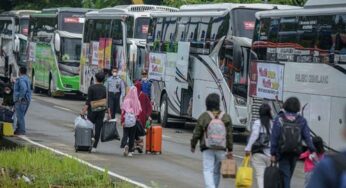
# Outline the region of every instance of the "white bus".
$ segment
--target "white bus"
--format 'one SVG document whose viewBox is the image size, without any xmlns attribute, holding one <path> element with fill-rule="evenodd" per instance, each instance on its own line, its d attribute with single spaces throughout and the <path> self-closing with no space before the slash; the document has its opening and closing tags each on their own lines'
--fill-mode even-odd
<svg viewBox="0 0 346 188">
<path fill-rule="evenodd" d="M 211 93 L 218 93 L 221 97 L 221 104 L 222 110 L 231 115 L 234 127 L 241 131 L 245 130 L 247 119 L 247 64 L 248 55 L 250 50 L 255 22 L 255 13 L 261 10 L 266 10 L 276 8 L 292 8 L 289 6 L 284 6 L 265 4 L 236 4 L 227 3 L 223 4 L 185 5 L 181 7 L 179 12 L 167 13 L 152 13 L 153 20 L 149 29 L 147 44 L 150 66 L 148 67 L 149 77 L 152 81 L 152 99 L 155 111 L 161 112 L 159 118 L 163 126 L 166 126 L 168 121 L 179 119 L 185 120 L 196 120 L 205 109 L 205 98 Z"/>
<path fill-rule="evenodd" d="M 258 117 L 258 108 L 261 103 L 266 102 L 272 105 L 276 112 L 280 110 L 280 103 L 289 97 L 293 96 L 298 97 L 303 107 L 301 112 L 307 120 L 312 131 L 323 138 L 327 145 L 335 149 L 341 149 L 344 145 L 340 133 L 342 127 L 346 126 L 346 85 L 344 81 L 346 80 L 346 2 L 342 0 L 332 0 L 327 3 L 322 0 L 309 0 L 303 9 L 299 9 L 278 11 L 266 11 L 257 13 L 257 23 L 252 48 L 256 58 L 250 64 L 249 104 L 250 119 L 254 119 Z"/>
<path fill-rule="evenodd" d="M 19 66 L 27 66 L 26 61 L 26 51 L 28 31 L 29 19 L 29 15 L 34 13 L 38 13 L 40 11 L 28 10 L 18 10 L 14 11 L 11 11 L 0 14 L 0 77 L 9 80 L 10 78 L 14 78 L 18 76 Z"/>
<path fill-rule="evenodd" d="M 124 16 L 124 21 L 122 21 L 126 26 L 126 39 L 124 43 L 115 45 L 116 41 L 113 41 L 111 51 L 112 51 L 111 56 L 114 57 L 111 62 L 112 66 L 117 66 L 124 71 L 126 70 L 129 73 L 127 79 L 132 80 L 139 79 L 141 75 L 140 72 L 144 66 L 145 58 L 145 49 L 150 17 L 150 13 L 156 11 L 176 11 L 179 9 L 164 6 L 148 5 L 123 5 L 110 8 L 106 8 L 89 14 L 88 20 L 85 26 L 84 33 L 84 46 L 89 49 L 91 41 L 96 49 L 96 41 L 100 46 L 100 39 L 110 38 L 114 37 L 111 31 L 114 22 L 111 16 L 107 18 L 103 15 L 114 15 L 117 19 L 119 14 Z M 92 54 L 89 54 L 89 57 L 82 57 L 81 77 L 80 84 L 80 91 L 86 95 L 88 88 L 93 82 L 95 72 L 101 69 L 109 69 L 109 65 L 105 66 L 94 63 L 90 60 Z M 116 57 L 115 50 L 126 59 L 122 59 L 123 62 L 128 61 L 126 66 L 122 66 L 122 63 L 114 63 Z M 115 49 L 114 46 L 121 46 L 122 48 Z M 126 78 L 124 73 L 124 78 Z"/>
</svg>

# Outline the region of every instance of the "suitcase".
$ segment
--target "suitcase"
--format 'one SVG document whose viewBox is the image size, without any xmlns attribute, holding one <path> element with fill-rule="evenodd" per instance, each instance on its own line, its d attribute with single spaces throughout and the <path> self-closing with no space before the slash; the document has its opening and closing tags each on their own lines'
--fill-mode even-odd
<svg viewBox="0 0 346 188">
<path fill-rule="evenodd" d="M 14 135 L 14 131 L 12 123 L 4 122 L 0 123 L 2 124 L 2 135 L 5 136 L 12 136 Z"/>
<path fill-rule="evenodd" d="M 76 152 L 81 151 L 87 151 L 91 152 L 92 148 L 92 143 L 93 129 L 80 127 L 76 127 L 75 132 L 75 150 Z"/>
<path fill-rule="evenodd" d="M 147 128 L 146 129 L 146 140 L 145 144 L 146 148 L 145 152 L 147 153 L 151 151 L 151 127 Z"/>
<path fill-rule="evenodd" d="M 160 126 L 151 126 L 147 132 L 146 145 L 146 153 L 150 152 L 155 154 L 160 153 L 158 154 L 162 154 L 162 127 Z"/>
</svg>

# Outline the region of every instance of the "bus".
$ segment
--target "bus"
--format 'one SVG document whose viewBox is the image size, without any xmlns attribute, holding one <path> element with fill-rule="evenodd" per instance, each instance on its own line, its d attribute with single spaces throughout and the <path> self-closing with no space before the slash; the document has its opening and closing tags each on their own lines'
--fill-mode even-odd
<svg viewBox="0 0 346 188">
<path fill-rule="evenodd" d="M 42 89 L 48 91 L 48 96 L 61 96 L 67 94 L 79 94 L 79 69 L 81 46 L 83 27 L 85 20 L 85 13 L 91 11 L 91 9 L 74 8 L 53 8 L 51 9 L 43 9 L 41 13 L 31 15 L 29 27 L 29 35 L 28 54 L 27 58 L 30 66 L 28 71 L 32 81 L 33 92 L 37 92 Z"/>
<path fill-rule="evenodd" d="M 39 11 L 31 10 L 18 10 L 14 11 L 11 11 L 0 14 L 0 77 L 6 81 L 18 77 L 19 67 L 23 66 L 27 66 L 26 61 L 26 51 L 28 31 L 29 19 L 29 15 L 35 13 L 39 13 Z"/>
<path fill-rule="evenodd" d="M 166 126 L 169 121 L 182 121 L 194 122 L 205 110 L 205 99 L 211 93 L 218 93 L 221 97 L 221 109 L 231 115 L 234 127 L 240 131 L 245 131 L 247 119 L 247 81 L 248 61 L 255 22 L 255 13 L 262 10 L 292 8 L 287 6 L 264 4 L 240 4 L 225 3 L 221 4 L 185 5 L 180 8 L 179 12 L 152 13 L 152 19 L 147 40 L 148 57 L 149 65 L 148 69 L 149 77 L 152 81 L 152 92 L 151 97 L 155 111 L 160 112 L 159 119 L 162 125 Z"/>
<path fill-rule="evenodd" d="M 276 112 L 280 111 L 282 102 L 289 97 L 295 96 L 300 100 L 302 107 L 301 113 L 307 120 L 313 134 L 321 136 L 328 146 L 336 150 L 340 149 L 344 146 L 340 132 L 346 125 L 346 83 L 345 85 L 346 76 L 346 2 L 339 0 L 333 0 L 326 2 L 322 0 L 308 0 L 303 9 L 297 9 L 277 11 L 275 10 L 256 13 L 257 21 L 252 47 L 253 57 L 250 64 L 249 85 L 249 119 L 254 119 L 258 118 L 258 107 L 264 102 L 270 104 Z"/>
<path fill-rule="evenodd" d="M 87 15 L 87 21 L 85 25 L 83 43 L 83 51 L 81 59 L 81 69 L 80 90 L 83 94 L 87 94 L 89 86 L 93 84 L 95 72 L 102 70 L 108 70 L 113 66 L 117 66 L 122 74 L 123 79 L 127 81 L 130 85 L 130 80 L 135 80 L 140 78 L 141 74 L 140 70 L 144 67 L 145 59 L 145 49 L 149 23 L 150 19 L 150 12 L 157 11 L 176 11 L 179 9 L 164 6 L 148 5 L 121 5 L 116 7 L 102 9 Z M 116 34 L 112 29 L 116 29 L 120 31 L 126 24 L 126 38 L 121 38 L 121 33 Z M 124 15 L 124 21 L 118 22 L 118 15 Z M 107 40 L 107 47 L 104 47 Z M 113 27 L 122 27 L 120 28 L 111 28 Z M 111 15 L 108 19 L 107 15 Z M 104 60 L 107 63 L 104 65 Z"/>
</svg>

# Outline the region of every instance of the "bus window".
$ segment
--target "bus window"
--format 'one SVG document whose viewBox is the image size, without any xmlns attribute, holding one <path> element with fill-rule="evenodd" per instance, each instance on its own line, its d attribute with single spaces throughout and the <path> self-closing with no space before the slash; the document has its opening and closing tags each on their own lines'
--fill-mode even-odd
<svg viewBox="0 0 346 188">
<path fill-rule="evenodd" d="M 54 30 L 56 29 L 57 25 L 57 21 L 55 17 L 44 17 L 40 18 L 38 17 L 34 17 L 36 18 L 32 18 L 30 29 L 32 32 L 33 41 L 40 42 L 38 41 L 45 42 L 49 42 L 52 38 L 54 34 Z"/>
<path fill-rule="evenodd" d="M 302 16 L 304 17 L 299 17 L 299 19 L 297 31 L 297 42 L 298 46 L 296 47 L 297 57 L 296 61 L 299 62 L 313 62 L 313 51 L 315 47 L 315 44 L 317 36 L 317 22 L 318 18 L 317 17 L 309 16 Z"/>
<path fill-rule="evenodd" d="M 163 51 L 168 52 L 176 52 L 177 50 L 177 49 L 174 43 L 175 37 L 176 28 L 177 18 L 175 17 L 169 17 L 165 19 L 164 26 L 164 34 L 163 38 L 164 42 L 164 49 L 162 49 Z"/>
<path fill-rule="evenodd" d="M 203 17 L 199 23 L 198 25 L 198 29 L 197 40 L 198 42 L 202 42 L 206 41 L 207 35 L 209 24 L 211 22 L 211 18 L 209 17 Z"/>
<path fill-rule="evenodd" d="M 84 19 L 81 14 L 71 13 L 63 12 L 59 14 L 59 25 L 58 23 L 59 30 L 65 31 L 73 33 L 82 33 L 83 31 L 83 25 L 85 21 L 85 17 Z"/>
<path fill-rule="evenodd" d="M 234 28 L 233 26 L 234 31 L 234 35 L 240 37 L 244 37 L 252 39 L 253 37 L 253 33 L 255 25 L 255 19 L 256 21 L 255 14 L 255 13 L 259 11 L 255 9 L 248 9 L 240 8 L 238 9 L 234 9 L 233 12 Z"/>
<path fill-rule="evenodd" d="M 196 41 L 197 27 L 199 22 L 201 22 L 201 18 L 199 17 L 193 17 L 190 19 L 189 26 L 187 34 L 188 35 L 187 38 L 188 41 Z"/>
<path fill-rule="evenodd" d="M 112 25 L 112 30 L 111 32 L 112 42 L 113 40 L 112 44 L 115 45 L 122 45 L 123 43 L 122 29 L 122 25 L 120 20 L 113 20 Z"/>
<path fill-rule="evenodd" d="M 5 34 L 6 35 L 11 36 L 12 34 L 12 30 L 14 26 L 13 25 L 11 20 L 8 20 L 4 21 L 4 23 L 3 28 L 1 33 Z"/>
<path fill-rule="evenodd" d="M 335 16 L 326 16 L 328 15 L 319 17 L 318 23 L 318 27 L 317 31 L 318 35 L 316 41 L 316 49 L 319 53 L 318 52 L 319 57 L 314 60 L 316 62 L 327 63 L 331 63 L 334 58 L 334 54 L 332 53 L 331 53 L 333 46 L 333 36 L 335 36 L 335 30 L 333 29 L 333 25 L 335 18 Z"/>
<path fill-rule="evenodd" d="M 146 39 L 147 37 L 149 25 L 150 19 L 149 17 L 140 17 L 136 19 L 135 25 L 134 38 L 139 39 Z"/>
<path fill-rule="evenodd" d="M 229 26 L 229 21 L 230 17 L 228 13 L 226 16 L 220 17 L 214 17 L 212 21 L 210 36 L 211 41 L 217 41 L 222 37 L 227 35 Z"/>
<path fill-rule="evenodd" d="M 162 41 L 161 37 L 162 33 L 163 21 L 165 19 L 161 18 L 158 18 L 157 20 L 155 32 L 155 41 Z"/>
<path fill-rule="evenodd" d="M 177 34 L 176 37 L 175 41 L 177 42 L 181 41 L 185 41 L 186 37 L 186 35 L 188 27 L 189 18 L 187 17 L 181 17 L 178 22 Z"/>
<path fill-rule="evenodd" d="M 153 18 L 150 22 L 148 31 L 147 40 L 148 43 L 154 42 L 154 38 L 155 28 L 157 20 L 157 18 Z"/>
<path fill-rule="evenodd" d="M 20 32 L 19 33 L 24 35 L 27 36 L 28 34 L 29 19 L 27 18 L 23 18 L 19 20 L 19 28 Z"/>
<path fill-rule="evenodd" d="M 259 20 L 256 24 L 256 28 L 254 36 L 254 42 L 253 49 L 256 54 L 257 54 L 257 58 L 260 60 L 265 60 L 266 58 L 267 49 L 269 44 L 268 43 L 264 44 L 260 44 L 256 42 L 259 41 L 267 41 L 269 40 L 269 36 L 270 20 L 271 22 L 270 18 L 266 18 Z"/>
<path fill-rule="evenodd" d="M 89 43 L 91 39 L 92 31 L 92 30 L 94 27 L 94 20 L 90 19 L 86 21 L 85 25 L 85 29 L 83 39 L 85 43 Z"/>
<path fill-rule="evenodd" d="M 279 44 L 277 46 L 277 60 L 282 61 L 293 61 L 295 60 L 295 56 L 294 51 L 295 53 L 295 48 L 297 45 L 297 28 L 298 22 L 296 17 L 286 17 L 280 19 L 279 25 L 278 40 Z"/>
<path fill-rule="evenodd" d="M 345 31 L 346 25 L 346 15 L 337 15 L 335 21 L 336 34 L 335 35 L 335 63 L 340 64 L 346 64 L 346 29 Z"/>
<path fill-rule="evenodd" d="M 128 18 L 127 16 L 125 23 L 126 21 L 127 31 L 127 38 L 133 38 L 134 36 L 133 28 L 134 26 L 134 20 L 133 16 L 129 16 Z"/>
<path fill-rule="evenodd" d="M 99 19 L 101 20 L 97 20 L 93 21 L 95 22 L 93 30 L 91 32 L 91 41 L 96 41 L 98 42 L 100 38 L 107 38 L 111 35 L 110 34 L 111 20 L 103 20 Z"/>
</svg>

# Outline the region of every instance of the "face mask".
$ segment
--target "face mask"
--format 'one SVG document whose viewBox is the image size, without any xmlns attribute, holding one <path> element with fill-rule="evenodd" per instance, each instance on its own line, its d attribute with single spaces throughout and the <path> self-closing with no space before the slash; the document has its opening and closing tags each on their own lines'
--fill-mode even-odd
<svg viewBox="0 0 346 188">
<path fill-rule="evenodd" d="M 118 74 L 116 73 L 112 73 L 115 78 Z"/>
<path fill-rule="evenodd" d="M 147 80 L 147 77 L 143 77 L 142 80 Z"/>
<path fill-rule="evenodd" d="M 10 94 L 12 92 L 10 91 L 5 91 L 6 94 Z"/>
</svg>

